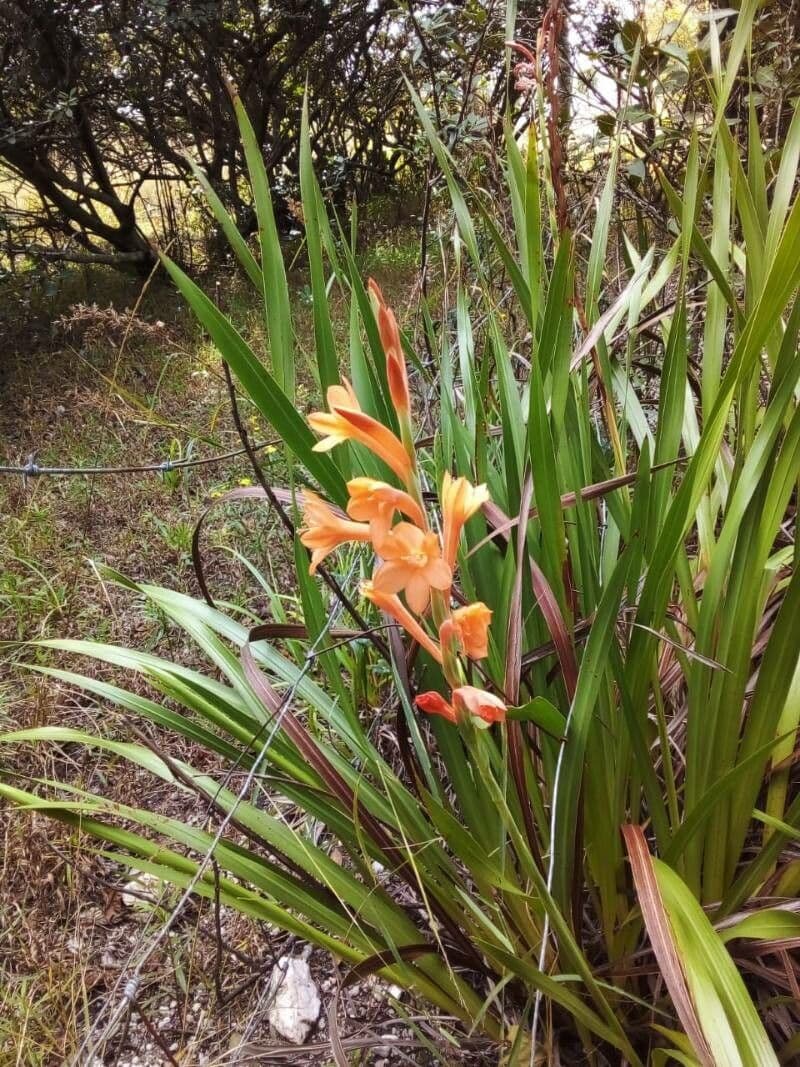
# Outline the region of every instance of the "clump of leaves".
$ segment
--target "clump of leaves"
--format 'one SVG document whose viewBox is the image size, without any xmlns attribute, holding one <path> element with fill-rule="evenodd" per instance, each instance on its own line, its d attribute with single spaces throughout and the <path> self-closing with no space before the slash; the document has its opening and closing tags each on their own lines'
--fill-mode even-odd
<svg viewBox="0 0 800 1067">
<path fill-rule="evenodd" d="M 554 1048 L 602 1062 L 768 1064 L 796 1052 L 796 977 L 784 951 L 800 937 L 796 902 L 800 865 L 790 851 L 800 832 L 800 801 L 792 776 L 800 711 L 800 581 L 795 565 L 795 503 L 800 454 L 797 341 L 800 328 L 800 200 L 793 197 L 800 140 L 797 114 L 770 188 L 756 135 L 744 156 L 723 118 L 757 5 L 743 4 L 725 68 L 714 47 L 709 125 L 693 132 L 681 190 L 661 176 L 677 235 L 667 248 L 636 246 L 620 225 L 622 276 L 609 269 L 618 150 L 612 151 L 590 238 L 546 226 L 554 204 L 545 126 L 533 125 L 523 146 L 508 128 L 506 170 L 515 233 L 506 235 L 484 198 L 462 186 L 420 100 L 413 97 L 452 201 L 456 233 L 442 273 L 452 280 L 440 329 L 423 303 L 431 361 L 423 362 L 360 277 L 355 251 L 327 215 L 313 171 L 307 120 L 303 129 L 300 171 L 316 340 L 314 372 L 330 408 L 312 419 L 327 452 L 295 405 L 296 355 L 284 267 L 261 152 L 240 102 L 235 99 L 259 223 L 259 249 L 254 255 L 209 189 L 209 201 L 263 302 L 271 349 L 268 367 L 198 287 L 167 257 L 165 266 L 244 389 L 293 457 L 291 486 L 237 490 L 279 508 L 288 532 L 296 533 L 292 507 L 306 503 L 306 525 L 294 541 L 301 623 L 270 622 L 250 630 L 210 604 L 164 588 L 126 583 L 189 636 L 210 663 L 208 673 L 138 650 L 77 641 L 46 644 L 143 675 L 155 697 L 61 668 L 36 668 L 192 741 L 217 761 L 211 774 L 154 747 L 53 727 L 6 735 L 5 741 L 75 742 L 103 747 L 202 799 L 208 820 L 200 827 L 48 783 L 41 794 L 0 785 L 9 801 L 82 827 L 119 862 L 279 926 L 334 953 L 358 975 L 374 971 L 500 1043 L 511 1059 Z M 485 485 L 452 542 L 447 488 L 453 476 Z M 329 273 L 351 301 L 347 365 L 335 342 L 328 304 Z M 383 747 L 366 693 L 388 705 L 393 746 Z M 657 417 L 645 416 L 641 367 L 659 375 Z M 480 632 L 458 632 L 465 605 L 482 605 Z M 369 509 L 354 515 L 354 483 L 373 492 Z M 358 581 L 377 553 L 382 560 L 359 600 Z M 313 548 L 328 590 L 310 573 L 304 543 Z M 511 305 L 525 325 L 524 339 L 509 330 Z M 443 486 L 441 532 L 430 501 Z M 279 796 L 306 815 L 289 823 Z M 321 556 L 349 539 L 333 566 Z"/>
</svg>

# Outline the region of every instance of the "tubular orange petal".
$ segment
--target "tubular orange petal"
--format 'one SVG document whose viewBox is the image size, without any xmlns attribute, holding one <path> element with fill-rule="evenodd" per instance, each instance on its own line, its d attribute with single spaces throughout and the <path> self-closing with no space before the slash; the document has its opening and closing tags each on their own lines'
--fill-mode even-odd
<svg viewBox="0 0 800 1067">
<path fill-rule="evenodd" d="M 353 410 L 342 407 L 335 411 L 350 428 L 348 436 L 364 445 L 385 462 L 404 483 L 408 483 L 411 473 L 412 467 L 410 458 L 399 438 L 391 431 L 376 420 L 360 410 Z"/>
<path fill-rule="evenodd" d="M 319 441 L 314 447 L 315 451 L 326 451 L 351 438 L 349 425 L 339 415 L 323 412 L 310 413 L 307 420 L 312 429 L 317 433 L 323 436 L 323 440 Z"/>
<path fill-rule="evenodd" d="M 418 694 L 415 700 L 417 707 L 429 714 L 439 715 L 448 721 L 455 724 L 457 721 L 457 716 L 455 710 L 440 694 L 433 691 Z"/>
<path fill-rule="evenodd" d="M 452 570 L 438 554 L 436 557 L 431 559 L 426 571 L 426 578 L 430 586 L 438 590 L 443 590 L 448 589 L 452 581 Z"/>
<path fill-rule="evenodd" d="M 503 701 L 495 695 L 481 689 L 469 685 L 465 685 L 455 689 L 452 694 L 453 704 L 457 714 L 469 714 L 480 718 L 489 723 L 504 722 L 506 718 L 507 708 Z"/>
<path fill-rule="evenodd" d="M 328 388 L 326 395 L 329 409 L 333 410 L 338 407 L 343 407 L 355 410 L 361 410 L 359 401 L 353 388 L 348 379 L 343 378 L 341 384 L 337 385 L 333 385 Z"/>
<path fill-rule="evenodd" d="M 312 550 L 310 573 L 314 573 L 323 559 L 341 544 L 350 541 L 366 542 L 371 540 L 371 533 L 369 525 L 355 522 L 343 517 L 314 492 L 306 490 L 304 494 L 304 525 L 300 532 L 300 541 L 306 547 Z"/>
<path fill-rule="evenodd" d="M 478 602 L 456 609 L 452 614 L 452 625 L 459 644 L 468 657 L 476 660 L 485 658 L 488 654 L 488 630 L 492 615 L 492 611 L 482 602 Z"/>
<path fill-rule="evenodd" d="M 441 500 L 443 523 L 443 558 L 452 571 L 455 567 L 460 536 L 464 525 L 489 499 L 488 491 L 485 485 L 474 486 L 464 477 L 453 479 L 449 472 L 445 472 L 442 485 Z"/>
<path fill-rule="evenodd" d="M 314 447 L 314 451 L 326 451 L 347 440 L 353 440 L 365 446 L 385 462 L 402 481 L 407 482 L 411 472 L 411 461 L 401 442 L 390 430 L 362 411 L 352 387 L 344 378 L 342 384 L 329 387 L 327 394 L 329 412 L 313 412 L 308 417 L 308 424 L 323 438 Z"/>
<path fill-rule="evenodd" d="M 403 591 L 409 579 L 409 568 L 399 560 L 389 560 L 381 563 L 376 570 L 373 579 L 374 586 L 379 591 L 391 595 L 395 595 Z"/>
<path fill-rule="evenodd" d="M 396 595 L 388 594 L 376 588 L 374 582 L 366 581 L 361 584 L 361 592 L 363 596 L 401 625 L 415 641 L 429 653 L 437 662 L 442 663 L 442 653 L 438 643 L 433 640 Z"/>
<path fill-rule="evenodd" d="M 374 586 L 385 593 L 397 593 L 404 590 L 410 607 L 420 614 L 428 607 L 431 587 L 441 590 L 448 589 L 452 579 L 451 571 L 441 558 L 438 538 L 433 532 L 423 530 L 407 522 L 401 522 L 391 529 L 377 547 L 384 560 L 375 573 Z"/>
<path fill-rule="evenodd" d="M 418 614 L 423 614 L 427 609 L 430 599 L 430 585 L 426 579 L 420 572 L 412 575 L 408 580 L 405 586 L 405 593 L 408 604 L 411 609 Z"/>
<path fill-rule="evenodd" d="M 407 493 L 381 481 L 366 477 L 357 477 L 346 483 L 350 498 L 347 508 L 348 515 L 359 521 L 372 521 L 377 518 L 382 518 L 386 508 L 390 509 L 391 513 L 398 511 L 408 517 L 412 522 L 421 527 L 425 526 L 425 516 L 419 504 Z"/>
</svg>

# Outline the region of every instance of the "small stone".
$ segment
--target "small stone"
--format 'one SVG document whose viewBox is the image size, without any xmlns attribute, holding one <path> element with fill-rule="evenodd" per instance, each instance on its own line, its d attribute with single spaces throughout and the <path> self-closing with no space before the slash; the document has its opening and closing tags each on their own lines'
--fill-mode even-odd
<svg viewBox="0 0 800 1067">
<path fill-rule="evenodd" d="M 156 897 L 161 886 L 161 880 L 148 872 L 142 872 L 134 871 L 134 877 L 126 884 L 122 893 L 122 901 L 127 907 L 143 909 L 149 909 L 152 905 L 147 901 L 142 899 L 143 894 Z"/>
<path fill-rule="evenodd" d="M 393 985 L 389 985 L 387 991 L 389 995 L 395 999 L 399 999 L 402 995 L 404 991 L 400 986 L 392 984 Z"/>
<path fill-rule="evenodd" d="M 301 958 L 284 956 L 280 958 L 271 975 L 269 986 L 271 1001 L 268 1011 L 269 1022 L 280 1035 L 293 1044 L 300 1045 L 304 1043 L 319 1017 L 321 1005 L 318 989 L 313 979 L 307 962 Z"/>
</svg>

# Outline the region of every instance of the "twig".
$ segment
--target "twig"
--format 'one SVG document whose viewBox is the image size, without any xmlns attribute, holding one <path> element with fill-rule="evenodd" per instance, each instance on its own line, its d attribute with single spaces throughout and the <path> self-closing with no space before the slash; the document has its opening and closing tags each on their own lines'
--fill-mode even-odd
<svg viewBox="0 0 800 1067">
<path fill-rule="evenodd" d="M 162 1053 L 173 1067 L 180 1067 L 180 1065 L 170 1051 L 162 1036 L 152 1024 L 149 1018 L 138 999 L 134 998 L 132 1006 L 138 1013 L 142 1021 L 150 1036 L 159 1047 Z"/>
</svg>

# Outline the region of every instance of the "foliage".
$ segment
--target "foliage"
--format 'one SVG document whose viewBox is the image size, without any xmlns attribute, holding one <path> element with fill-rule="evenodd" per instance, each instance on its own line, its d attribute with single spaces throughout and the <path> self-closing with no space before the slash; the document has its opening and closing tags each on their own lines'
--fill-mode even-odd
<svg viewBox="0 0 800 1067">
<path fill-rule="evenodd" d="M 154 261 L 149 239 L 170 245 L 173 256 L 191 267 L 199 216 L 191 188 L 191 160 L 199 165 L 246 235 L 255 224 L 242 179 L 244 164 L 227 82 L 235 82 L 248 108 L 273 186 L 281 231 L 293 229 L 302 99 L 306 85 L 314 152 L 323 185 L 342 199 L 407 188 L 418 169 L 415 121 L 399 72 L 406 66 L 420 89 L 432 82 L 450 95 L 440 117 L 454 139 L 469 128 L 471 91 L 464 86 L 479 42 L 484 71 L 502 50 L 502 23 L 480 5 L 378 2 L 282 0 L 265 4 L 258 0 L 192 1 L 176 5 L 152 0 L 90 4 L 37 0 L 2 0 L 0 7 L 0 151 L 4 199 L 2 210 L 5 251 L 13 256 L 99 261 L 148 272 Z"/>
<path fill-rule="evenodd" d="M 800 122 L 797 111 L 770 181 L 754 123 L 733 134 L 724 118 L 759 4 L 746 0 L 723 55 L 712 22 L 707 104 L 693 126 L 679 189 L 657 168 L 673 237 L 665 247 L 613 213 L 621 149 L 617 136 L 589 232 L 554 229 L 553 132 L 541 86 L 534 90 L 532 122 L 521 142 L 507 126 L 504 165 L 513 234 L 485 195 L 464 185 L 419 96 L 410 92 L 453 205 L 452 241 L 442 240 L 443 315 L 422 302 L 427 360 L 400 333 L 378 289 L 364 286 L 354 245 L 327 211 L 312 166 L 309 114 L 304 112 L 299 164 L 314 313 L 315 376 L 330 409 L 305 419 L 296 404 L 296 350 L 266 171 L 244 107 L 237 108 L 259 225 L 259 255 L 234 238 L 233 248 L 263 301 L 271 348 L 268 364 L 171 258 L 163 262 L 243 388 L 294 458 L 289 488 L 251 487 L 248 497 L 270 500 L 294 532 L 297 506 L 306 505 L 305 527 L 294 540 L 300 625 L 281 615 L 257 627 L 179 592 L 117 578 L 166 615 L 209 660 L 206 674 L 154 654 L 84 641 L 49 640 L 45 645 L 141 674 L 153 697 L 63 668 L 33 667 L 195 743 L 204 760 L 191 767 L 161 746 L 50 726 L 6 735 L 4 740 L 91 744 L 146 769 L 204 804 L 203 827 L 45 782 L 39 794 L 3 783 L 0 794 L 27 810 L 43 812 L 100 839 L 104 856 L 281 927 L 330 951 L 360 974 L 375 971 L 506 1046 L 510 1058 L 558 1048 L 564 1061 L 768 1065 L 790 1056 L 797 1009 L 781 995 L 797 978 L 747 961 L 779 955 L 797 939 L 798 864 L 786 846 L 800 836 L 800 801 L 792 775 L 800 710 L 795 502 L 800 456 L 797 341 L 800 328 L 800 200 L 795 195 Z M 348 295 L 352 315 L 347 365 L 337 349 L 328 306 L 331 282 Z M 474 493 L 458 483 L 464 526 L 453 539 L 453 473 L 487 487 Z M 477 637 L 459 628 L 464 604 L 485 604 Z M 393 716 L 388 750 L 374 726 L 385 710 Z M 354 540 L 326 571 L 322 556 L 347 538 Z M 278 797 L 289 799 L 305 819 L 286 822 Z M 309 574 L 308 546 L 333 596 Z M 357 600 L 358 579 L 373 571 L 374 548 L 383 559 Z"/>
</svg>

